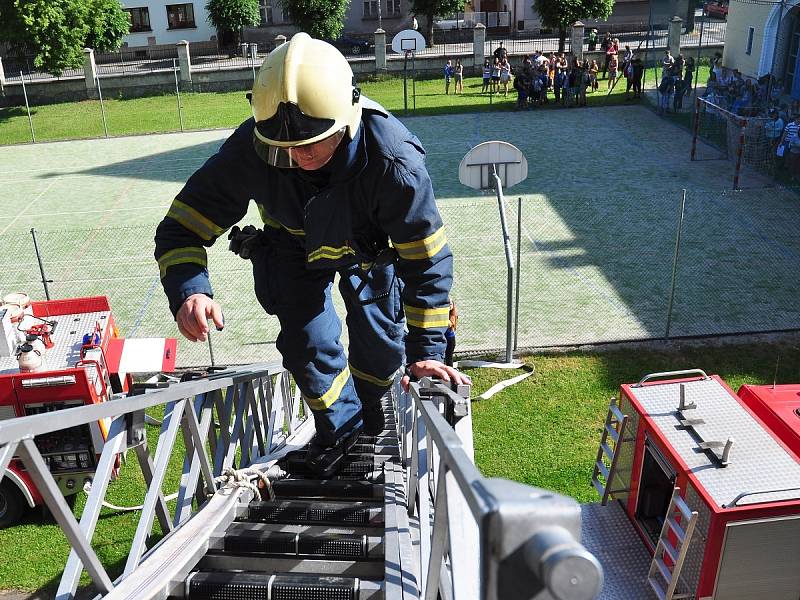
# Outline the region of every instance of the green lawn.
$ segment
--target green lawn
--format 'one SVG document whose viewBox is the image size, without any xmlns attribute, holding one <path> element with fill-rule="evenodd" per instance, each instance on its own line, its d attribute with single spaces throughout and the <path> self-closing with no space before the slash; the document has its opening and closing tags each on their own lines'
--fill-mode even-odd
<svg viewBox="0 0 800 600">
<path fill-rule="evenodd" d="M 428 115 L 483 111 L 514 110 L 517 94 L 510 88 L 508 97 L 481 95 L 482 80 L 478 78 L 465 78 L 464 93 L 444 95 L 444 80 L 432 79 L 416 81 L 416 109 L 414 109 L 413 84 L 408 81 L 408 98 L 409 114 Z M 170 94 L 132 99 L 104 99 L 104 106 L 109 135 L 114 136 L 175 131 L 180 130 L 177 96 Z M 37 142 L 103 136 L 104 132 L 100 101 L 85 101 L 31 107 L 32 119 Z M 222 93 L 181 93 L 184 129 L 233 128 L 249 116 L 249 106 L 243 91 Z M 362 82 L 362 92 L 400 116 L 404 112 L 403 78 L 379 77 Z M 0 145 L 31 142 L 30 127 L 26 111 L 24 107 L 0 108 Z M 600 81 L 600 91 L 588 95 L 590 106 L 624 104 L 624 81 L 621 80 L 612 93 L 608 94 L 605 89 L 606 81 Z M 551 94 L 551 103 L 544 108 L 550 109 L 554 106 Z"/>
<path fill-rule="evenodd" d="M 645 373 L 697 367 L 722 376 L 734 390 L 744 383 L 771 383 L 779 356 L 778 382 L 791 382 L 800 379 L 800 348 L 790 343 L 757 343 L 748 345 L 679 347 L 661 350 L 621 349 L 603 353 L 581 353 L 541 355 L 525 359 L 537 369 L 535 375 L 485 401 L 474 404 L 473 416 L 477 465 L 486 476 L 507 478 L 561 492 L 584 502 L 597 499 L 589 480 L 609 399 L 622 383 L 637 381 Z M 0 563 L 0 589 L 36 590 L 56 585 L 68 553 L 68 546 L 57 526 L 51 523 L 41 523 L 38 514 L 32 514 L 25 524 L 0 531 L 0 547 L 13 548 Z M 97 527 L 94 546 L 114 577 L 121 572 L 139 513 L 115 514 L 106 510 Z M 120 480 L 111 484 L 108 500 L 117 504 L 139 504 L 143 496 L 143 481 L 132 454 Z M 510 375 L 507 371 L 473 370 L 474 392 L 478 394 L 500 379 Z M 165 493 L 171 493 L 176 488 L 179 463 L 176 457 Z M 154 444 L 157 430 L 151 427 L 148 435 Z M 82 509 L 83 497 L 76 508 Z"/>
</svg>

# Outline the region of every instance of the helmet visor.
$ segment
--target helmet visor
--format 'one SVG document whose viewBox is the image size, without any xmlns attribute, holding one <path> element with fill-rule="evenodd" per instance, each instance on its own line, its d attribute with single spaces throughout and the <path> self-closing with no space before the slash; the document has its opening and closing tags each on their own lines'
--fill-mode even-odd
<svg viewBox="0 0 800 600">
<path fill-rule="evenodd" d="M 305 170 L 316 170 L 322 167 L 330 161 L 344 136 L 346 129 L 344 128 L 317 142 L 310 144 L 290 146 L 277 146 L 266 143 L 257 136 L 253 136 L 256 150 L 261 159 L 269 165 L 280 168 L 301 168 Z"/>
<path fill-rule="evenodd" d="M 295 103 L 281 102 L 278 106 L 275 114 L 268 118 L 257 122 L 256 126 L 259 136 L 264 141 L 270 140 L 283 145 L 300 144 L 323 135 L 330 131 L 335 125 L 334 119 L 309 116 L 301 111 Z"/>
</svg>

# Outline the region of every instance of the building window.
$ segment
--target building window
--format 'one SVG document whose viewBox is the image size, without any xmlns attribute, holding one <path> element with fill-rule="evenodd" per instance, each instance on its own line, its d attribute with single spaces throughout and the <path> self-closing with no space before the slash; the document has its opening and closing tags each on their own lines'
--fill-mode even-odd
<svg viewBox="0 0 800 600">
<path fill-rule="evenodd" d="M 130 33 L 141 32 L 147 32 L 152 31 L 149 16 L 149 10 L 146 6 L 141 8 L 129 8 L 125 10 L 129 13 L 130 25 Z"/>
<path fill-rule="evenodd" d="M 271 3 L 263 1 L 260 4 L 260 26 L 263 27 L 274 24 L 273 13 L 273 9 Z"/>
<path fill-rule="evenodd" d="M 400 0 L 387 0 L 387 15 L 390 17 L 401 17 L 400 10 Z"/>
<path fill-rule="evenodd" d="M 167 5 L 166 7 L 168 22 L 168 29 L 196 28 L 193 7 L 192 3 L 183 4 Z"/>
<path fill-rule="evenodd" d="M 378 14 L 378 4 L 377 0 L 367 0 L 363 2 L 363 18 L 377 18 Z"/>
<path fill-rule="evenodd" d="M 752 50 L 754 35 L 754 27 L 748 27 L 747 40 L 745 53 L 748 55 L 752 55 Z"/>
</svg>

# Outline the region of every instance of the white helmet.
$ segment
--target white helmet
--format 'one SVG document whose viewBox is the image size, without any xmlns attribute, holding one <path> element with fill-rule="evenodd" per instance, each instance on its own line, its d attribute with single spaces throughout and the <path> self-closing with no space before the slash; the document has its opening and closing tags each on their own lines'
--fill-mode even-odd
<svg viewBox="0 0 800 600">
<path fill-rule="evenodd" d="M 316 143 L 334 135 L 346 133 L 353 139 L 360 124 L 361 116 L 360 90 L 356 86 L 351 67 L 342 54 L 331 45 L 301 32 L 294 35 L 291 40 L 272 51 L 263 62 L 253 86 L 251 105 L 256 124 L 255 131 L 257 151 L 269 164 L 282 167 L 296 167 L 291 155 L 291 148 Z"/>
</svg>

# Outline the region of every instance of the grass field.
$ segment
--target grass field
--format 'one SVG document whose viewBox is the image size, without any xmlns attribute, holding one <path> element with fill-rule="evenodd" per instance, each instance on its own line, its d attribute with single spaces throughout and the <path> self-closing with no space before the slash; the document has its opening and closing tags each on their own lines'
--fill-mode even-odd
<svg viewBox="0 0 800 600">
<path fill-rule="evenodd" d="M 776 361 L 780 358 L 777 382 L 794 382 L 800 377 L 800 349 L 793 341 L 714 347 L 673 345 L 662 350 L 624 349 L 596 354 L 554 354 L 529 357 L 526 361 L 537 369 L 534 376 L 488 400 L 473 405 L 476 462 L 485 476 L 508 478 L 567 494 L 585 502 L 597 500 L 594 489 L 590 484 L 591 471 L 609 398 L 615 394 L 620 384 L 639 380 L 645 373 L 696 367 L 721 375 L 734 390 L 744 383 L 771 383 L 775 374 Z M 38 513 L 32 513 L 25 524 L 0 531 L 0 546 L 13 549 L 0 564 L 0 589 L 38 590 L 57 583 L 70 548 L 54 523 L 41 524 Z M 94 546 L 101 559 L 114 575 L 121 572 L 139 513 L 114 514 L 105 508 L 97 527 Z M 120 505 L 137 505 L 143 498 L 143 479 L 134 459 L 124 467 L 122 478 L 111 484 L 108 501 Z M 488 370 L 471 370 L 476 395 L 509 373 Z M 172 475 L 164 487 L 165 493 L 171 493 L 177 486 L 176 470 L 180 467 L 175 461 Z M 152 445 L 156 442 L 157 430 L 149 426 L 149 438 Z M 83 503 L 82 498 L 76 507 L 79 513 Z"/>
</svg>

